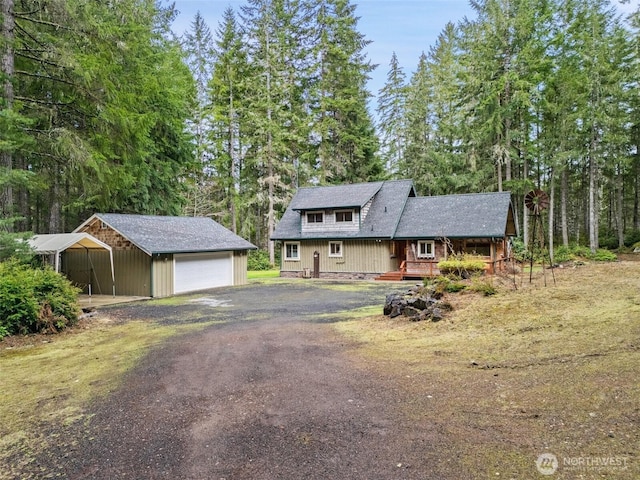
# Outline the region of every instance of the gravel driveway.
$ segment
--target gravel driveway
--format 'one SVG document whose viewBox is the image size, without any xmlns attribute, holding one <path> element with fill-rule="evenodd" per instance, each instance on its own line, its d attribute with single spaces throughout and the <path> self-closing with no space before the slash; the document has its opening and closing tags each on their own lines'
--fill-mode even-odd
<svg viewBox="0 0 640 480">
<path fill-rule="evenodd" d="M 163 322 L 200 322 L 218 318 L 227 322 L 178 338 L 150 352 L 116 392 L 92 406 L 90 421 L 70 427 L 66 434 L 78 439 L 71 450 L 51 451 L 39 461 L 43 470 L 58 478 L 81 479 L 407 479 L 439 479 L 439 459 L 428 453 L 436 435 L 418 426 L 402 414 L 403 394 L 394 377 L 382 375 L 353 353 L 355 345 L 335 332 L 329 322 L 340 321 L 342 311 L 383 303 L 385 294 L 394 288 L 384 284 L 363 282 L 353 289 L 353 284 L 302 281 L 211 290 L 179 306 L 145 302 L 109 308 L 107 314 L 122 318 L 150 318 Z"/>
</svg>

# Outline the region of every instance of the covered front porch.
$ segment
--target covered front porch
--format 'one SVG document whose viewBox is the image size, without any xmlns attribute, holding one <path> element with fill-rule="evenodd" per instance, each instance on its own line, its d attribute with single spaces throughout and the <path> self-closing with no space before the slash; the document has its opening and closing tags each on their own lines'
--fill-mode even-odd
<svg viewBox="0 0 640 480">
<path fill-rule="evenodd" d="M 435 277 L 439 275 L 438 263 L 442 260 L 446 260 L 452 252 L 473 254 L 482 258 L 485 263 L 485 274 L 491 274 L 506 271 L 510 255 L 506 239 L 439 239 L 435 240 L 417 240 L 393 241 L 392 253 L 398 260 L 398 269 L 386 272 L 374 279 L 384 281 L 397 281 Z"/>
</svg>

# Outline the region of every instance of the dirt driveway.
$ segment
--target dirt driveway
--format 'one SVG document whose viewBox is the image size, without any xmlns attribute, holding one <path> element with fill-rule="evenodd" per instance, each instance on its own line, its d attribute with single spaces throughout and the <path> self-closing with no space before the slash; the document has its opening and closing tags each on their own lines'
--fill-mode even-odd
<svg viewBox="0 0 640 480">
<path fill-rule="evenodd" d="M 94 405 L 89 422 L 71 426 L 63 435 L 75 437 L 74 447 L 49 452 L 38 461 L 48 478 L 91 479 L 248 479 L 438 479 L 447 468 L 437 456 L 434 444 L 439 441 L 435 431 L 404 417 L 400 408 L 405 397 L 394 376 L 383 376 L 354 355 L 354 345 L 336 334 L 329 323 L 342 319 L 341 311 L 380 304 L 393 286 L 361 282 L 357 288 L 328 282 L 299 282 L 213 290 L 177 306 L 144 302 L 107 309 L 115 318 L 150 318 L 164 322 L 198 322 L 218 319 L 226 322 L 180 338 L 152 351 L 111 396 Z"/>
</svg>

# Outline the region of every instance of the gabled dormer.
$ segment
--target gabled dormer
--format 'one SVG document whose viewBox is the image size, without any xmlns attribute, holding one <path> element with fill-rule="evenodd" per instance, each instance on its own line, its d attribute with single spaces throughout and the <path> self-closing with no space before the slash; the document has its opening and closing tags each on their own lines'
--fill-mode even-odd
<svg viewBox="0 0 640 480">
<path fill-rule="evenodd" d="M 303 233 L 310 232 L 329 231 L 358 232 L 361 224 L 360 220 L 362 211 L 360 207 L 352 207 L 348 208 L 343 208 L 316 210 L 300 211 L 301 221 L 301 230 Z"/>
<path fill-rule="evenodd" d="M 277 226 L 271 238 L 277 240 L 371 238 L 392 238 L 408 197 L 416 196 L 411 180 L 395 180 L 389 181 L 318 187 L 303 187 L 298 190 Z"/>
<path fill-rule="evenodd" d="M 373 199 L 384 183 L 382 182 L 329 187 L 313 187 L 303 189 L 302 194 L 297 195 L 292 203 L 291 208 L 300 215 L 300 233 L 316 233 L 328 231 L 335 232 L 358 232 L 365 218 Z"/>
</svg>

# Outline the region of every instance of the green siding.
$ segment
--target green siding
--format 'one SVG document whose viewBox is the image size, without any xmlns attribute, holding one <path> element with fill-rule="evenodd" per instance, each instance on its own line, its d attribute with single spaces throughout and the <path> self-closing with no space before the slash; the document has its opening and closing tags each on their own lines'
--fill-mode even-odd
<svg viewBox="0 0 640 480">
<path fill-rule="evenodd" d="M 174 260 L 172 254 L 157 254 L 153 256 L 152 275 L 152 297 L 165 297 L 173 295 L 174 291 Z"/>
<path fill-rule="evenodd" d="M 91 293 L 98 295 L 109 295 L 113 294 L 110 257 L 108 251 L 99 251 L 95 250 L 83 251 L 76 251 L 68 250 L 62 253 L 61 271 L 66 275 L 69 280 L 82 289 L 82 293 L 89 294 L 89 284 L 91 284 Z"/>
<path fill-rule="evenodd" d="M 111 281 L 111 273 L 108 252 L 92 252 L 88 253 L 66 251 L 63 256 L 63 271 L 71 281 L 78 284 L 86 294 L 89 281 L 89 271 L 92 271 L 91 281 L 93 294 L 103 294 L 108 295 L 112 294 Z M 130 250 L 113 250 L 115 278 L 115 295 L 146 296 L 151 296 L 151 259 L 147 254 L 138 249 Z"/>
<path fill-rule="evenodd" d="M 235 251 L 233 255 L 233 285 L 244 285 L 248 283 L 247 271 L 248 265 L 248 256 L 247 251 Z"/>
<path fill-rule="evenodd" d="M 282 272 L 298 272 L 308 268 L 313 272 L 313 253 L 318 250 L 320 257 L 320 273 L 381 273 L 397 269 L 397 261 L 391 256 L 391 246 L 389 241 L 363 240 L 342 240 L 342 257 L 329 257 L 329 240 L 318 240 L 314 241 L 300 241 L 300 261 L 282 261 Z M 284 260 L 284 241 L 283 243 L 282 257 Z"/>
</svg>

